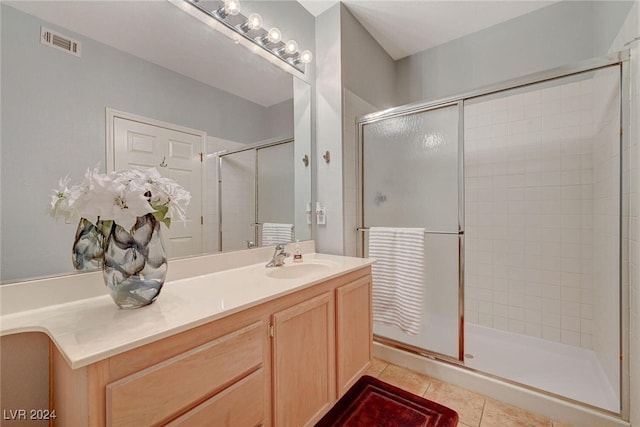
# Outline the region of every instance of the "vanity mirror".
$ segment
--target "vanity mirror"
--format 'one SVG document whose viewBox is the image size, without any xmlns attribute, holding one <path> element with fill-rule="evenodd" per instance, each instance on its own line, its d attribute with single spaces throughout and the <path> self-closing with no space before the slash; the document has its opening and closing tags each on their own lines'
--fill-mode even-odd
<svg viewBox="0 0 640 427">
<path fill-rule="evenodd" d="M 2 101 L 1 228 L 2 245 L 0 279 L 1 283 L 72 273 L 71 248 L 77 224 L 56 223 L 47 213 L 47 203 L 59 179 L 68 175 L 75 183 L 81 180 L 87 168 L 122 169 L 124 165 L 152 165 L 190 188 L 194 197 L 188 214 L 192 224 L 200 225 L 200 241 L 169 256 L 197 255 L 218 251 L 220 234 L 234 243 L 222 250 L 246 248 L 245 233 L 233 237 L 231 229 L 219 228 L 218 168 L 221 154 L 280 141 L 291 141 L 286 163 L 276 154 L 274 171 L 285 171 L 292 180 L 285 193 L 292 198 L 284 218 L 252 217 L 244 229 L 253 235 L 257 222 L 291 223 L 297 240 L 311 239 L 311 227 L 307 222 L 306 208 L 311 201 L 311 169 L 301 161 L 305 155 L 311 156 L 310 87 L 302 73 L 295 76 L 231 40 L 167 1 L 134 1 L 50 2 L 8 1 L 1 4 Z M 167 138 L 167 151 L 163 156 L 137 125 L 200 137 L 193 145 L 175 144 L 171 133 Z M 226 202 L 231 209 L 248 198 L 255 202 L 255 212 L 269 212 L 274 199 L 236 191 Z M 186 176 L 172 157 L 187 159 L 200 173 Z M 152 161 L 139 161 L 138 154 L 147 150 Z M 180 231 L 182 224 L 175 224 L 170 231 Z"/>
</svg>

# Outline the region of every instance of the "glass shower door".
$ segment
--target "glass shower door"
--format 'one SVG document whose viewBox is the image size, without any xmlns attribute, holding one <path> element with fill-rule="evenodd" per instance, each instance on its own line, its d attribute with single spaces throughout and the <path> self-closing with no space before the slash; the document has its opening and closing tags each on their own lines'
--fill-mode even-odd
<svg viewBox="0 0 640 427">
<path fill-rule="evenodd" d="M 374 321 L 374 334 L 380 339 L 393 341 L 418 351 L 424 350 L 460 360 L 462 351 L 460 336 L 461 323 L 460 310 L 460 271 L 463 240 L 461 206 L 459 154 L 460 150 L 459 119 L 460 106 L 456 103 L 413 113 L 379 119 L 361 124 L 360 159 L 362 226 L 363 235 L 361 252 L 367 257 L 370 227 L 412 227 L 424 228 L 424 280 L 422 318 L 419 333 L 414 336 L 395 327 Z"/>
<path fill-rule="evenodd" d="M 257 202 L 257 224 L 272 223 L 291 224 L 293 228 L 295 210 L 294 206 L 295 186 L 294 155 L 294 143 L 291 141 L 284 143 L 267 147 L 256 150 L 257 162 L 257 180 L 256 184 Z"/>
<path fill-rule="evenodd" d="M 255 149 L 228 154 L 220 158 L 219 199 L 220 251 L 247 249 L 247 241 L 256 241 L 256 234 L 254 225 L 256 214 L 256 197 L 255 192 L 256 170 Z"/>
<path fill-rule="evenodd" d="M 294 240 L 294 198 L 295 194 L 294 147 L 293 140 L 283 142 L 269 143 L 259 147 L 251 147 L 234 152 L 225 153 L 220 156 L 218 181 L 219 189 L 219 250 L 224 251 L 245 249 L 252 244 L 262 244 L 263 223 L 291 224 L 291 237 L 287 240 Z"/>
</svg>

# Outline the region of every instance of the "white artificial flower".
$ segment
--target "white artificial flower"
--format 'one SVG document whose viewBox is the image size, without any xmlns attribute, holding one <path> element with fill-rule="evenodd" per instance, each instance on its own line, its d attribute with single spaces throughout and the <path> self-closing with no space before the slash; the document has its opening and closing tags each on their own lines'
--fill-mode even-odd
<svg viewBox="0 0 640 427">
<path fill-rule="evenodd" d="M 191 195 L 181 186 L 174 181 L 168 182 L 164 182 L 164 189 L 165 193 L 168 197 L 167 203 L 168 211 L 166 216 L 169 218 L 176 218 L 184 222 L 186 221 L 186 206 L 191 202 Z"/>
<path fill-rule="evenodd" d="M 61 218 L 70 219 L 70 209 L 69 209 L 71 193 L 68 187 L 68 184 L 70 180 L 68 176 L 64 178 L 60 179 L 58 189 L 52 189 L 53 193 L 51 197 L 50 206 L 50 215 L 57 220 Z"/>
<path fill-rule="evenodd" d="M 151 213 L 168 226 L 171 218 L 176 217 L 182 221 L 186 220 L 185 209 L 191 198 L 190 193 L 171 179 L 163 178 L 155 168 L 116 171 L 105 174 L 99 172 L 98 167 L 86 170 L 84 183 L 70 187 L 68 178 L 61 179 L 58 188 L 51 197 L 50 214 L 55 218 L 76 219 L 85 218 L 95 224 L 99 221 L 113 221 L 127 230 L 132 228 L 138 217 Z"/>
</svg>

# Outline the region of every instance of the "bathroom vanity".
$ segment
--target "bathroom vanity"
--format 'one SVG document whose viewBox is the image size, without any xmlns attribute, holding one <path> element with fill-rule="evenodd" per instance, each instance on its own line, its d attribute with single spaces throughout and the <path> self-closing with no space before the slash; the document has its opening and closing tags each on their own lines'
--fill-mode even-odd
<svg viewBox="0 0 640 427">
<path fill-rule="evenodd" d="M 371 292 L 371 260 L 318 254 L 305 254 L 303 263 L 292 263 L 289 258 L 284 267 L 265 269 L 264 262 L 167 282 L 158 300 L 150 306 L 135 310 L 119 310 L 107 295 L 3 316 L 3 335 L 14 329 L 46 331 L 50 338 L 50 408 L 56 411 L 55 425 L 93 426 L 198 425 L 237 425 L 291 426 L 314 425 L 368 368 L 372 355 Z"/>
</svg>

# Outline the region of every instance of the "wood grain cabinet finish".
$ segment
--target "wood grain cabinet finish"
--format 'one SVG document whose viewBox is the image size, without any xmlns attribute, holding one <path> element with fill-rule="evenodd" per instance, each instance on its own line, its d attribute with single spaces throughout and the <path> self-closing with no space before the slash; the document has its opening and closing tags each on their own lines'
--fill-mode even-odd
<svg viewBox="0 0 640 427">
<path fill-rule="evenodd" d="M 372 342 L 370 266 L 359 269 L 166 338 L 108 358 L 82 368 L 72 370 L 55 346 L 51 344 L 50 407 L 55 408 L 58 418 L 51 425 L 80 427 L 127 426 L 237 426 L 296 427 L 312 425 L 324 415 L 344 392 L 362 375 L 371 363 Z"/>
<path fill-rule="evenodd" d="M 111 357 L 82 368 L 71 369 L 55 346 L 51 345 L 51 407 L 56 409 L 58 418 L 51 424 L 64 427 L 145 426 L 158 426 L 177 421 L 186 425 L 200 416 L 212 414 L 227 419 L 257 419 L 253 425 L 271 425 L 270 341 L 268 334 L 269 316 L 260 309 L 235 314 Z M 249 412 L 238 406 L 239 396 L 251 396 L 251 401 L 256 403 Z M 216 425 L 225 426 L 224 422 Z"/>
<path fill-rule="evenodd" d="M 329 291 L 277 313 L 273 317 L 274 332 L 273 343 L 274 365 L 273 385 L 274 395 L 274 417 L 275 425 L 281 427 L 298 427 L 312 424 L 328 411 L 335 399 L 334 305 L 332 293 Z"/>
<path fill-rule="evenodd" d="M 262 322 L 257 322 L 251 325 L 131 375 L 123 378 L 106 386 L 107 412 L 107 427 L 157 425 L 172 419 L 175 415 L 189 409 L 200 402 L 204 396 L 212 396 L 260 367 L 263 361 Z"/>
<path fill-rule="evenodd" d="M 366 276 L 336 289 L 336 351 L 338 399 L 361 377 L 369 366 L 372 359 L 372 342 L 373 338 L 372 325 L 372 313 L 371 280 L 370 276 Z"/>
<path fill-rule="evenodd" d="M 246 426 L 250 427 L 262 425 L 265 411 L 267 407 L 262 391 L 265 380 L 264 370 L 262 368 L 220 393 L 216 395 L 167 425 L 167 427 L 195 427 L 210 426 L 225 427 Z"/>
</svg>

